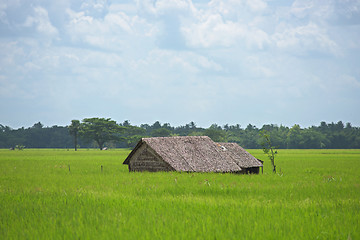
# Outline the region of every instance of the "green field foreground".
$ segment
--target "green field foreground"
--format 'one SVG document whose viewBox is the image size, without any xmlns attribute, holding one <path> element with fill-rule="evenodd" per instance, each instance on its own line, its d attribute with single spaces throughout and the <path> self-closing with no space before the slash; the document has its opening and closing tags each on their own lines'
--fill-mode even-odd
<svg viewBox="0 0 360 240">
<path fill-rule="evenodd" d="M 78 151 L 59 149 L 26 149 L 22 151 L 0 150 L 0 239 L 360 239 L 360 150 L 279 150 L 277 165 L 278 174 L 271 173 L 271 165 L 261 150 L 248 150 L 255 156 L 265 160 L 264 174 L 252 175 L 165 172 L 159 173 L 129 173 L 127 167 L 121 164 L 130 151 L 121 149 L 104 151 L 82 149 Z"/>
</svg>

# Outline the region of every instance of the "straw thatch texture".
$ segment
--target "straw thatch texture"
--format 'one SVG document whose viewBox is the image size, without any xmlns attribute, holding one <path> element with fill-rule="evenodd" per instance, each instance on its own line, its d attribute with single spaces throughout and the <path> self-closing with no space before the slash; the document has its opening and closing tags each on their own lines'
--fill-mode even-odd
<svg viewBox="0 0 360 240">
<path fill-rule="evenodd" d="M 196 172 L 243 172 L 241 165 L 254 167 L 263 166 L 259 162 L 242 148 L 237 148 L 229 144 L 229 149 L 221 144 L 216 143 L 206 136 L 188 136 L 186 137 L 167 137 L 143 138 L 125 160 L 123 164 L 129 164 L 129 171 L 169 171 L 173 170 L 177 171 Z M 237 154 L 236 151 L 245 151 L 245 153 Z M 244 158 L 245 163 L 241 163 L 241 158 Z M 253 158 L 257 162 L 252 164 Z"/>
<path fill-rule="evenodd" d="M 248 152 L 236 143 L 218 143 L 227 149 L 227 151 L 231 152 L 233 159 L 236 163 L 236 164 L 242 168 L 262 167 L 263 166 L 262 163 L 253 156 Z"/>
</svg>

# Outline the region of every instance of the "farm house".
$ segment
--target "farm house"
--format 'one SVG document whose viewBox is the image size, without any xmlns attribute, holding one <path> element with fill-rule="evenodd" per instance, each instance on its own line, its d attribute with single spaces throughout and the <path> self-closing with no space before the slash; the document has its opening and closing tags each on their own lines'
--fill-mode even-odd
<svg viewBox="0 0 360 240">
<path fill-rule="evenodd" d="M 142 138 L 123 163 L 128 165 L 130 171 L 173 171 L 196 172 L 220 172 L 243 173 L 259 173 L 259 169 L 263 164 L 236 143 L 216 143 L 206 136 L 185 136 L 183 137 L 164 137 Z"/>
</svg>

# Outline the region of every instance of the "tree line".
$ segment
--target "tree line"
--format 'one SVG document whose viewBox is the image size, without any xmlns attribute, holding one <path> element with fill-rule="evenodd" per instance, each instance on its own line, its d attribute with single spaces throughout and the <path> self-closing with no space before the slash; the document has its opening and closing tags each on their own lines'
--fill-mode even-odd
<svg viewBox="0 0 360 240">
<path fill-rule="evenodd" d="M 216 142 L 235 142 L 245 148 L 252 149 L 262 148 L 262 140 L 260 135 L 261 131 L 267 131 L 273 145 L 281 149 L 356 149 L 360 148 L 360 128 L 352 126 L 349 122 L 345 124 L 341 121 L 328 123 L 322 121 L 319 126 L 313 126 L 306 128 L 302 128 L 297 124 L 291 127 L 273 124 L 267 124 L 259 128 L 249 123 L 244 129 L 239 124 L 222 126 L 214 124 L 207 128 L 198 127 L 194 122 L 181 126 L 174 127 L 167 123 L 161 123 L 158 121 L 152 124 L 142 124 L 139 126 L 133 125 L 127 120 L 121 123 L 119 123 L 109 118 L 86 118 L 81 121 L 77 120 L 72 120 L 68 126 L 59 126 L 45 127 L 41 122 L 35 123 L 32 127 L 15 129 L 0 124 L 0 148 L 15 148 L 15 146 L 24 146 L 27 148 L 72 148 L 76 147 L 87 148 L 133 148 L 142 137 L 192 136 L 208 136 Z"/>
</svg>

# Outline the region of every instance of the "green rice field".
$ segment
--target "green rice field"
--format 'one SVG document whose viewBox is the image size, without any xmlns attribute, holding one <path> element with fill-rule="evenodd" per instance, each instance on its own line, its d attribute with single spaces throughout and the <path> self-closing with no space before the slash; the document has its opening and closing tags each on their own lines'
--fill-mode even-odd
<svg viewBox="0 0 360 240">
<path fill-rule="evenodd" d="M 360 239 L 360 150 L 280 150 L 277 159 L 277 175 L 271 172 L 270 162 L 260 150 L 248 150 L 256 157 L 265 160 L 263 174 L 255 175 L 245 175 L 210 173 L 188 173 L 166 172 L 152 173 L 128 172 L 127 166 L 121 164 L 131 150 L 113 149 L 106 151 L 81 149 L 78 151 L 62 149 L 26 149 L 22 151 L 13 151 L 2 149 L 0 153 L 0 239 L 205 239 Z"/>
</svg>

